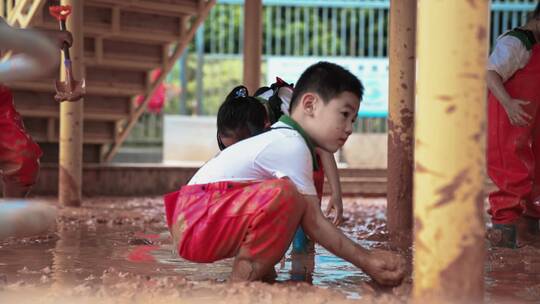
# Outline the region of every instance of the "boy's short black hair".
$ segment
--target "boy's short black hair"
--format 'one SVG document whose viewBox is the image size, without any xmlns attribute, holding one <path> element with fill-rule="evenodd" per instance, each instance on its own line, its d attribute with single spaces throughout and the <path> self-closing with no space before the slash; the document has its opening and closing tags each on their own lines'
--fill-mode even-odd
<svg viewBox="0 0 540 304">
<path fill-rule="evenodd" d="M 266 110 L 259 100 L 252 96 L 248 96 L 247 89 L 243 86 L 237 86 L 229 93 L 225 100 L 219 108 L 217 116 L 217 123 L 218 139 L 220 134 L 227 136 L 235 136 L 243 139 L 260 133 L 264 130 L 267 117 Z"/>
<path fill-rule="evenodd" d="M 296 101 L 304 94 L 310 92 L 316 93 L 321 96 L 325 103 L 344 92 L 349 92 L 356 95 L 361 101 L 364 89 L 360 80 L 349 71 L 342 67 L 333 63 L 321 61 L 308 67 L 301 75 L 295 87 L 291 102 L 290 109 L 291 113 L 298 102 Z"/>
</svg>

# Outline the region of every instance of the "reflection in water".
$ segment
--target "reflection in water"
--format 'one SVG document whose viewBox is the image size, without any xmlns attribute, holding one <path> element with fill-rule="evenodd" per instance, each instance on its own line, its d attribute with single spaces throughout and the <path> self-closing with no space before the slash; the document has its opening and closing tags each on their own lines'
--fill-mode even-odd
<svg viewBox="0 0 540 304">
<path fill-rule="evenodd" d="M 44 237 L 8 241 L 0 244 L 0 286 L 23 282 L 49 288 L 56 286 L 85 286 L 89 288 L 98 288 L 104 285 L 120 282 L 128 277 L 137 276 L 146 280 L 153 278 L 166 278 L 183 281 L 174 285 L 179 286 L 188 282 L 207 282 L 212 284 L 225 282 L 231 269 L 232 259 L 206 264 L 192 263 L 177 257 L 166 229 L 160 199 L 139 198 L 135 199 L 95 199 L 87 201 L 80 209 L 66 208 L 61 211 L 56 232 Z M 351 264 L 336 257 L 319 246 L 304 254 L 293 254 L 289 251 L 281 263 L 276 265 L 277 281 L 276 288 L 284 290 L 294 281 L 303 281 L 321 287 L 339 291 L 348 297 L 364 299 L 369 296 L 381 294 L 381 290 L 374 287 L 365 274 Z M 529 246 L 518 250 L 502 249 L 489 249 L 486 261 L 486 299 L 490 302 L 540 302 L 540 256 L 537 248 Z M 347 199 L 344 204 L 348 221 L 342 228 L 347 235 L 366 247 L 386 247 L 387 239 L 384 211 L 385 201 L 381 199 Z M 391 296 L 398 300 L 409 295 L 410 277 L 403 286 L 389 291 Z"/>
</svg>

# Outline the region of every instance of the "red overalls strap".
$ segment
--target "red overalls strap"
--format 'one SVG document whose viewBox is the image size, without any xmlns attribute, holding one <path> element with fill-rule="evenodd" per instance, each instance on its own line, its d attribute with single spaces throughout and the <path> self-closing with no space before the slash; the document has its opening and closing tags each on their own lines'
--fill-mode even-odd
<svg viewBox="0 0 540 304">
<path fill-rule="evenodd" d="M 490 211 L 493 223 L 512 223 L 524 213 L 534 217 L 540 217 L 540 208 L 534 204 L 534 200 L 540 195 L 540 184 L 537 189 L 533 185 L 540 183 L 540 116 L 538 112 L 538 106 L 540 102 L 540 43 L 533 46 L 528 64 L 523 68 L 517 71 L 504 85 L 510 96 L 514 99 L 529 101 L 528 105 L 524 106 L 524 110 L 533 117 L 531 124 L 525 127 L 518 127 L 512 126 L 504 109 L 494 95 L 489 92 L 488 99 L 488 127 L 487 170 L 490 177 L 499 189 L 489 195 Z"/>
</svg>

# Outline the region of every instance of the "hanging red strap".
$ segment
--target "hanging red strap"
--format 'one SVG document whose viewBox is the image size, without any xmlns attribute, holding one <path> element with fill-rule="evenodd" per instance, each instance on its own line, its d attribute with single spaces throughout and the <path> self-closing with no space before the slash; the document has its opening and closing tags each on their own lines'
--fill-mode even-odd
<svg viewBox="0 0 540 304">
<path fill-rule="evenodd" d="M 72 9 L 71 5 L 60 5 L 56 6 L 50 6 L 49 9 L 49 13 L 59 21 L 65 21 L 67 18 L 71 13 Z"/>
</svg>

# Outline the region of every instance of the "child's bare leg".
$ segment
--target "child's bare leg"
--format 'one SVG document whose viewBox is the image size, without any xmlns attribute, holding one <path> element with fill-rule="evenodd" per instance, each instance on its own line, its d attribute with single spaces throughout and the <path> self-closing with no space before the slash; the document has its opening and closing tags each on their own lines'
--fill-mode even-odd
<svg viewBox="0 0 540 304">
<path fill-rule="evenodd" d="M 271 272 L 275 264 L 277 264 L 285 253 L 301 220 L 303 214 L 305 210 L 306 202 L 298 192 L 292 183 L 287 180 L 276 181 L 272 187 L 276 188 L 279 193 L 273 201 L 261 212 L 256 217 L 253 221 L 253 227 L 251 227 L 235 259 L 230 279 L 232 281 L 248 281 L 259 280 Z"/>
</svg>

